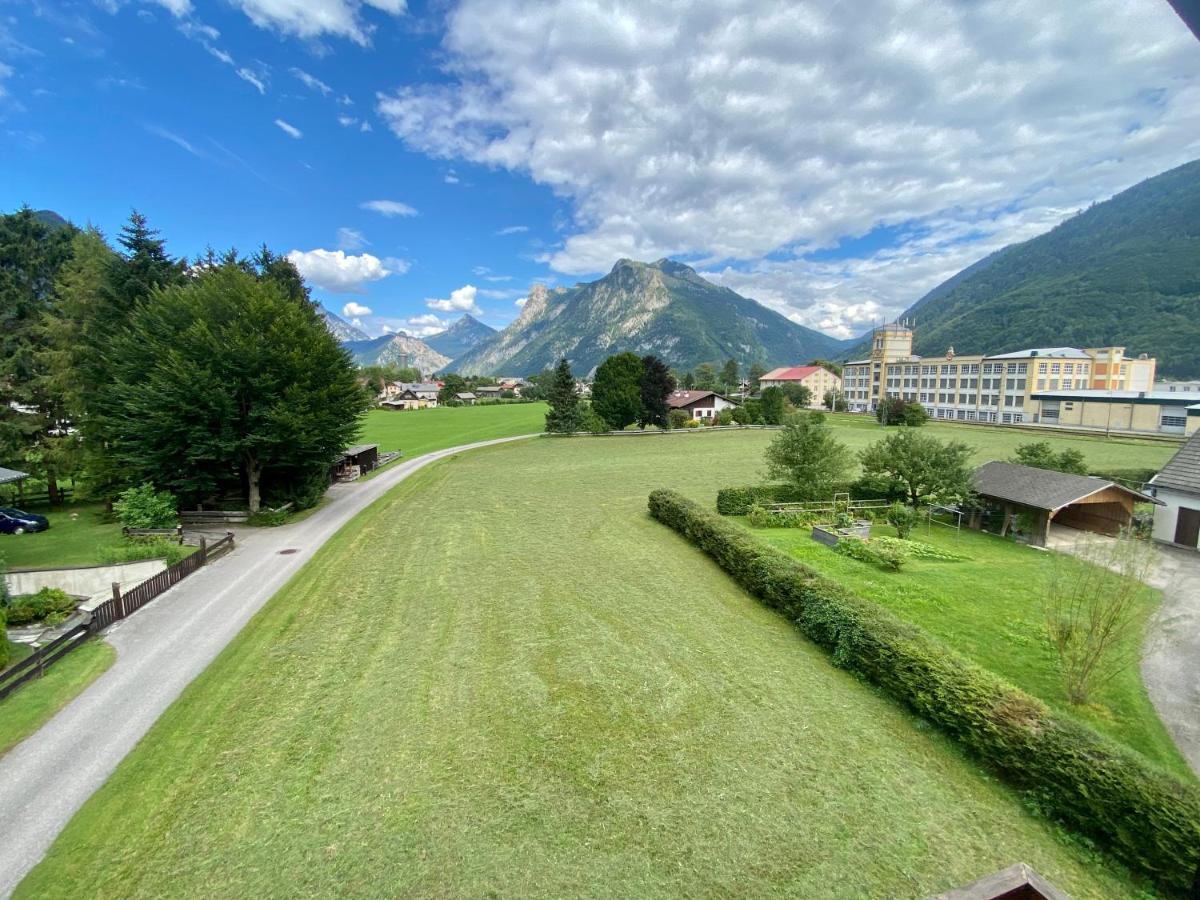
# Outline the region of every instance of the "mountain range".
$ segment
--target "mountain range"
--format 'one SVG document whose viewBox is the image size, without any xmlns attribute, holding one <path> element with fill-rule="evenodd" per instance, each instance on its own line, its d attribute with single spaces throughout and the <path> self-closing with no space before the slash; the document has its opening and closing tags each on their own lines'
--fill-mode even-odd
<svg viewBox="0 0 1200 900">
<path fill-rule="evenodd" d="M 518 318 L 506 328 L 454 360 L 452 368 L 462 373 L 527 375 L 541 371 L 565 356 L 579 375 L 589 374 L 606 356 L 623 351 L 658 355 L 674 368 L 689 369 L 706 362 L 718 365 L 732 357 L 745 367 L 755 363 L 766 366 L 803 363 L 815 357 L 835 357 L 849 344 L 795 323 L 756 302 L 703 279 L 691 267 L 665 258 L 649 264 L 622 258 L 603 279 L 566 288 L 547 289 L 544 285 L 534 285 Z"/>
<path fill-rule="evenodd" d="M 324 307 L 319 305 L 318 311 L 324 319 L 328 329 L 338 341 L 344 342 L 368 340 L 369 336 L 365 331 L 349 323 Z"/>
<path fill-rule="evenodd" d="M 1083 211 L 1039 237 L 998 250 L 939 285 L 912 305 L 900 318 L 914 319 L 914 350 L 921 355 L 939 355 L 952 345 L 957 353 L 998 353 L 1036 346 L 1124 346 L 1128 355 L 1146 353 L 1157 358 L 1159 375 L 1182 377 L 1200 376 L 1200 161 L 1194 161 L 1149 179 Z M 868 352 L 869 340 L 849 351 L 852 357 Z"/>
<path fill-rule="evenodd" d="M 349 352 L 358 366 L 376 365 L 418 368 L 422 373 L 432 373 L 446 369 L 451 359 L 431 348 L 422 340 L 403 333 L 387 333 L 378 337 L 347 341 L 341 343 Z"/>
<path fill-rule="evenodd" d="M 437 352 L 452 359 L 456 359 L 483 342 L 490 339 L 496 334 L 496 330 L 480 322 L 469 314 L 465 314 L 445 330 L 423 338 L 424 343 Z"/>
</svg>

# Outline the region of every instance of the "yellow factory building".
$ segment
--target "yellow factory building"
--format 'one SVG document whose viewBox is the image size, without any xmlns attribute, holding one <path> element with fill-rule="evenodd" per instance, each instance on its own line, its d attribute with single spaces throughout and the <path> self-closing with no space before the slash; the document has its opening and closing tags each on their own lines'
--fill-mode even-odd
<svg viewBox="0 0 1200 900">
<path fill-rule="evenodd" d="M 943 357 L 918 357 L 912 353 L 913 331 L 905 324 L 884 325 L 873 332 L 870 357 L 846 363 L 843 369 L 843 391 L 850 412 L 873 412 L 885 396 L 922 404 L 933 419 L 1004 424 L 1041 424 L 1117 430 L 1190 434 L 1200 426 L 1200 394 L 1154 391 L 1156 360 L 1145 355 L 1128 358 L 1123 347 L 1087 348 L 1057 347 L 1028 349 L 999 354 L 958 355 L 951 346 Z"/>
</svg>

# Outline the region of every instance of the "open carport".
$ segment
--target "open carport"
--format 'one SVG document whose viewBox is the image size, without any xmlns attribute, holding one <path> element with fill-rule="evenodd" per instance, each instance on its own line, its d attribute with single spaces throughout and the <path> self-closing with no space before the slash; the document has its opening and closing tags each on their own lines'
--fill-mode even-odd
<svg viewBox="0 0 1200 900">
<path fill-rule="evenodd" d="M 1086 531 L 1109 535 L 1116 535 L 1131 524 L 1135 503 L 1156 503 L 1155 499 L 1123 486 L 1100 478 L 1068 474 L 994 460 L 981 466 L 972 474 L 972 488 L 986 504 L 1000 508 L 1004 515 L 1000 534 L 1006 534 L 1015 514 L 1026 513 L 1033 517 L 1029 541 L 1036 546 L 1045 546 L 1051 523 Z M 980 517 L 972 516 L 972 524 L 977 527 Z"/>
</svg>

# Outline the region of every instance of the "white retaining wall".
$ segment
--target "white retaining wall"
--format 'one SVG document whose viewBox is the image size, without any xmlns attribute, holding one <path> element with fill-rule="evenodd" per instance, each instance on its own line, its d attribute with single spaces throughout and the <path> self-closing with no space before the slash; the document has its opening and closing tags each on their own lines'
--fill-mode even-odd
<svg viewBox="0 0 1200 900">
<path fill-rule="evenodd" d="M 111 592 L 111 585 L 115 582 L 125 587 L 132 587 L 168 568 L 163 560 L 144 560 L 130 563 L 56 569 L 10 571 L 4 577 L 10 594 L 15 596 L 34 593 L 43 587 L 59 588 L 74 596 L 89 596 L 106 591 Z"/>
</svg>

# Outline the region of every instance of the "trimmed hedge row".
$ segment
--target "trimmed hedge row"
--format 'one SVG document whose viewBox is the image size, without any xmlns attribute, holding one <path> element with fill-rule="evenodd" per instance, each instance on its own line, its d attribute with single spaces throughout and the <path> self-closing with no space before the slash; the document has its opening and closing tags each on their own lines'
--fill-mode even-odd
<svg viewBox="0 0 1200 900">
<path fill-rule="evenodd" d="M 783 484 L 762 484 L 719 489 L 717 496 L 717 512 L 729 516 L 748 515 L 752 505 L 766 506 L 777 503 L 803 502 L 804 499 L 793 485 Z"/>
<path fill-rule="evenodd" d="M 1040 809 L 1105 843 L 1118 858 L 1170 890 L 1187 891 L 1200 865 L 1200 791 L 1161 771 L 1130 750 L 1046 706 L 879 605 L 858 596 L 673 491 L 657 489 L 649 498 L 650 514 L 698 546 L 752 594 L 793 621 L 809 638 L 832 653 L 834 663 L 863 677 L 960 742 L 1034 800 Z"/>
</svg>

